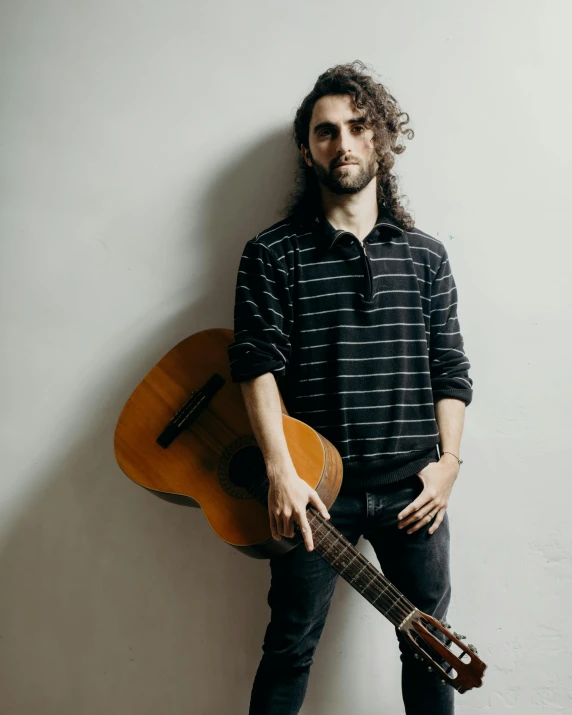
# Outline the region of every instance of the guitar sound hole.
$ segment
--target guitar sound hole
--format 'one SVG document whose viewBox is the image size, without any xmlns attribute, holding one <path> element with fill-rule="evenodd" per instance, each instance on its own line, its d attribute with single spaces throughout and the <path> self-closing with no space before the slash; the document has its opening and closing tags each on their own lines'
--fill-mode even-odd
<svg viewBox="0 0 572 715">
<path fill-rule="evenodd" d="M 258 446 L 251 445 L 238 450 L 231 458 L 228 467 L 228 477 L 230 482 L 237 487 L 245 489 L 262 503 L 266 504 L 268 488 L 266 468 L 262 453 Z"/>
</svg>

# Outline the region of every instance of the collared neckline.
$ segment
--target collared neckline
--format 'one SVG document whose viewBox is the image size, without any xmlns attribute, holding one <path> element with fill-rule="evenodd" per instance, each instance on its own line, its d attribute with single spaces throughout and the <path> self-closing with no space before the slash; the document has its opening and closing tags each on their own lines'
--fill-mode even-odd
<svg viewBox="0 0 572 715">
<path fill-rule="evenodd" d="M 325 216 L 321 208 L 314 218 L 314 222 L 317 226 L 319 235 L 323 241 L 323 245 L 325 249 L 331 249 L 342 235 L 346 234 L 355 235 L 344 229 L 335 229 L 330 222 Z M 389 217 L 388 211 L 383 207 L 379 207 L 378 214 L 375 225 L 368 236 L 372 236 L 373 232 L 378 229 L 377 234 L 383 231 L 387 231 L 392 237 L 401 236 L 405 231 L 395 224 Z"/>
</svg>

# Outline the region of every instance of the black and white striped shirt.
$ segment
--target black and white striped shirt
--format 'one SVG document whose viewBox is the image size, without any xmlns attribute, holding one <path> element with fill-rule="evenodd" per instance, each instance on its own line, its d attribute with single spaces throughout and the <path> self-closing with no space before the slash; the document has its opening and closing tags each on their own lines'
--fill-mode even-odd
<svg viewBox="0 0 572 715">
<path fill-rule="evenodd" d="M 406 232 L 395 224 L 385 209 L 380 209 L 375 227 L 362 243 L 351 232 L 335 229 L 320 210 L 313 219 L 295 220 L 291 217 L 274 224 L 245 244 L 237 275 L 234 320 L 235 339 L 228 350 L 233 383 L 273 372 L 289 414 L 314 428 L 333 443 L 342 457 L 344 468 L 343 487 L 372 487 L 409 477 L 437 458 L 436 446 L 440 439 L 433 405 L 441 398 L 453 397 L 471 403 L 472 383 L 457 314 L 457 290 L 444 244 L 416 227 Z"/>
</svg>

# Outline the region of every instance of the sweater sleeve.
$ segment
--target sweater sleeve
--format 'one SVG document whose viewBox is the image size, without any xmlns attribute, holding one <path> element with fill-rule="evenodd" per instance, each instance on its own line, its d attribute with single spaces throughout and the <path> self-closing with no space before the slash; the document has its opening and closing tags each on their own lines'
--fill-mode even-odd
<svg viewBox="0 0 572 715">
<path fill-rule="evenodd" d="M 429 359 L 434 403 L 443 398 L 456 398 L 462 400 L 468 406 L 472 400 L 473 392 L 473 383 L 469 375 L 470 363 L 465 353 L 457 312 L 457 290 L 446 249 L 433 281 L 431 289 L 430 334 Z"/>
<path fill-rule="evenodd" d="M 271 250 L 254 239 L 246 243 L 239 265 L 236 283 L 234 314 L 234 341 L 228 348 L 232 382 L 239 382 L 256 377 L 267 372 L 273 372 L 277 378 L 285 375 L 291 352 L 290 335 L 293 324 L 293 309 L 288 282 L 288 272 Z"/>
</svg>

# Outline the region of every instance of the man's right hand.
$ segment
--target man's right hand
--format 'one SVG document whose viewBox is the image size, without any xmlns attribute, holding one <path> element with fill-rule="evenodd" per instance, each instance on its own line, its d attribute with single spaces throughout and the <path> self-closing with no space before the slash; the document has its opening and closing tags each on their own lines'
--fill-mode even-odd
<svg viewBox="0 0 572 715">
<path fill-rule="evenodd" d="M 268 496 L 268 506 L 270 525 L 272 535 L 275 540 L 280 540 L 282 536 L 291 537 L 295 536 L 294 521 L 299 524 L 307 551 L 312 551 L 314 547 L 311 528 L 308 522 L 306 510 L 309 501 L 326 519 L 330 518 L 327 508 L 318 495 L 305 481 L 298 476 L 293 466 L 289 469 L 283 470 L 278 474 L 269 478 L 270 484 Z"/>
</svg>

